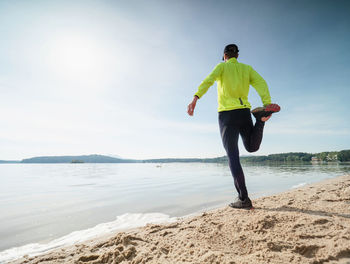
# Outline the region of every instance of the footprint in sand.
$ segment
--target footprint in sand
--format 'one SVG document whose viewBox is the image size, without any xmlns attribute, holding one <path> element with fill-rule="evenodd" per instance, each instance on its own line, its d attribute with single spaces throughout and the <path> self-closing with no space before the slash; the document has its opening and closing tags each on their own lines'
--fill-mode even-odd
<svg viewBox="0 0 350 264">
<path fill-rule="evenodd" d="M 299 245 L 301 246 L 296 246 L 293 250 L 293 252 L 297 253 L 305 257 L 310 258 L 314 257 L 319 249 L 320 247 L 316 245 Z"/>
<path fill-rule="evenodd" d="M 320 218 L 318 219 L 317 219 L 314 221 L 313 222 L 314 225 L 321 225 L 325 224 L 329 222 L 330 221 L 324 218 Z"/>
<path fill-rule="evenodd" d="M 294 199 L 290 199 L 287 204 L 288 205 L 293 205 L 295 200 Z"/>
</svg>

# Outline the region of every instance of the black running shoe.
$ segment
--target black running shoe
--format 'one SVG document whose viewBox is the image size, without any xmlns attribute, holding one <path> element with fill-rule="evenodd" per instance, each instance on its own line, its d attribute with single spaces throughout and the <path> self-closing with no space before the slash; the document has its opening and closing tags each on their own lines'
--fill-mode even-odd
<svg viewBox="0 0 350 264">
<path fill-rule="evenodd" d="M 279 112 L 280 110 L 280 106 L 277 104 L 270 104 L 264 107 L 258 107 L 252 110 L 251 112 L 257 120 L 261 120 L 262 117 L 267 117 L 274 113 Z"/>
<path fill-rule="evenodd" d="M 229 206 L 233 208 L 244 209 L 249 209 L 253 208 L 252 202 L 251 201 L 249 197 L 248 197 L 244 200 L 243 201 L 238 198 L 237 198 L 235 202 L 229 204 Z"/>
</svg>

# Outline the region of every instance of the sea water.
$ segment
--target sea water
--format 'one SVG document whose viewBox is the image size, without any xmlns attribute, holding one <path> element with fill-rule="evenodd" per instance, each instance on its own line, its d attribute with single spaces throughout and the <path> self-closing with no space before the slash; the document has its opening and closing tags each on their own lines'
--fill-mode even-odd
<svg viewBox="0 0 350 264">
<path fill-rule="evenodd" d="M 0 164 L 0 263 L 28 254 L 33 256 L 61 246 L 68 245 L 101 235 L 144 225 L 148 223 L 173 222 L 179 217 L 227 205 L 237 196 L 232 177 L 227 164 L 217 163 L 166 163 L 162 164 L 146 163 L 135 163 L 131 164 Z M 350 173 L 350 164 L 303 164 L 253 165 L 243 164 L 248 189 L 251 199 L 273 194 L 314 182 Z"/>
</svg>

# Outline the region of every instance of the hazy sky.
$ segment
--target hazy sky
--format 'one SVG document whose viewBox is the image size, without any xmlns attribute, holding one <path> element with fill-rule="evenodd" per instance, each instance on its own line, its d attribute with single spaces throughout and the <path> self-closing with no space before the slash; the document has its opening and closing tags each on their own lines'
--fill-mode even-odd
<svg viewBox="0 0 350 264">
<path fill-rule="evenodd" d="M 51 155 L 106 154 L 130 158 L 180 157 L 212 157 L 225 155 L 218 128 L 216 84 L 199 100 L 193 118 L 186 115 L 187 106 L 201 82 L 221 60 L 224 45 L 235 42 L 240 48 L 239 61 L 253 66 L 267 81 L 273 101 L 281 105 L 282 111 L 271 118 L 266 125 L 263 143 L 256 155 L 294 151 L 315 152 L 350 148 L 350 119 L 349 115 L 350 81 L 350 1 L 297 1 L 293 0 L 259 1 L 165 1 L 32 1 L 0 0 L 0 159 L 20 159 L 34 156 Z M 262 102 L 252 87 L 249 100 L 255 108 Z M 241 145 L 241 154 L 247 153 Z"/>
</svg>

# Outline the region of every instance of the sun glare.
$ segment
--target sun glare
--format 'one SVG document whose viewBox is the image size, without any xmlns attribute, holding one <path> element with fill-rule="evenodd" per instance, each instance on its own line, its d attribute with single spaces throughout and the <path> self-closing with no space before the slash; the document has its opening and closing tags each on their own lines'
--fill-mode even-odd
<svg viewBox="0 0 350 264">
<path fill-rule="evenodd" d="M 61 36 L 54 39 L 53 40 L 50 46 L 50 64 L 54 71 L 62 77 L 77 80 L 98 75 L 101 69 L 101 65 L 103 62 L 102 49 L 100 49 L 94 40 L 89 38 L 76 35 L 71 35 L 67 36 Z"/>
</svg>

